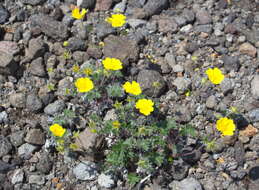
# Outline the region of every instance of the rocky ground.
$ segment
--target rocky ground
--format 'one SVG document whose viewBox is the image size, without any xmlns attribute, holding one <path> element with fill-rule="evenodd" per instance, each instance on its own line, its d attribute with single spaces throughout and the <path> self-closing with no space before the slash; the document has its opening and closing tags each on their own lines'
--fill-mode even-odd
<svg viewBox="0 0 259 190">
<path fill-rule="evenodd" d="M 72 97 L 65 91 L 72 86 L 75 77 L 72 66 L 76 61 L 80 66 L 98 61 L 104 57 L 117 57 L 127 65 L 125 73 L 126 78 L 133 78 L 139 82 L 147 95 L 152 95 L 164 105 L 162 111 L 171 116 L 179 123 L 187 123 L 193 125 L 199 133 L 199 137 L 209 137 L 212 142 L 214 138 L 214 148 L 201 150 L 196 139 L 188 136 L 185 146 L 190 149 L 192 156 L 176 160 L 170 168 L 162 168 L 136 188 L 144 189 L 203 190 L 252 190 L 259 189 L 259 28 L 259 0 L 253 0 L 102 0 L 81 0 L 81 7 L 90 9 L 84 21 L 71 18 L 71 5 L 77 5 L 76 0 L 0 0 L 0 159 L 0 189 L 34 190 L 39 189 L 78 189 L 130 189 L 121 177 L 107 174 L 99 170 L 98 161 L 89 159 L 82 155 L 59 154 L 55 151 L 53 138 L 48 131 L 54 117 L 65 109 L 74 109 L 81 120 L 75 127 L 82 130 L 86 124 L 84 119 L 88 114 L 89 110 L 84 109 L 84 103 L 77 97 Z M 215 129 L 216 115 L 231 108 L 236 107 L 239 114 L 236 135 L 223 139 Z M 128 17 L 124 32 L 119 33 L 103 20 L 118 8 Z M 207 82 L 203 83 L 206 68 L 218 66 L 226 76 L 224 82 L 217 86 Z M 95 136 L 84 131 L 81 137 L 86 148 L 95 142 Z M 160 81 L 159 89 L 153 92 L 152 82 Z M 102 106 L 96 108 L 108 115 L 107 109 Z M 63 47 L 63 41 L 68 41 L 68 47 Z M 104 46 L 100 46 L 99 42 L 104 42 Z"/>
</svg>

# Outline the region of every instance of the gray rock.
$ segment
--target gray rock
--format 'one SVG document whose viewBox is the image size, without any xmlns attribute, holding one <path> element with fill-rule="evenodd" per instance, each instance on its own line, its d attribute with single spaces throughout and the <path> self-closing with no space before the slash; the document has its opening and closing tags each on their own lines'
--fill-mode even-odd
<svg viewBox="0 0 259 190">
<path fill-rule="evenodd" d="M 6 111 L 2 111 L 1 113 L 0 111 L 0 124 L 5 123 L 9 122 L 8 121 L 8 113 L 7 115 Z"/>
<path fill-rule="evenodd" d="M 27 142 L 31 144 L 39 145 L 43 145 L 45 142 L 45 136 L 43 132 L 39 129 L 31 129 L 27 134 L 25 140 Z"/>
<path fill-rule="evenodd" d="M 24 139 L 25 133 L 24 131 L 15 131 L 17 132 L 13 132 L 10 137 L 10 140 L 12 144 L 16 147 L 17 147 L 24 143 Z"/>
<path fill-rule="evenodd" d="M 28 58 L 28 60 L 37 59 L 35 58 L 41 57 L 43 56 L 47 48 L 47 47 L 44 41 L 40 38 L 34 38 L 29 41 L 29 48 L 27 49 L 25 55 L 26 53 L 26 58 Z"/>
<path fill-rule="evenodd" d="M 251 92 L 254 98 L 259 100 L 259 75 L 255 75 L 252 81 L 251 82 Z"/>
<path fill-rule="evenodd" d="M 95 28 L 94 26 L 95 32 L 98 38 L 102 39 L 106 37 L 111 34 L 114 34 L 116 32 L 115 28 L 112 27 L 112 26 L 105 22 L 100 22 L 102 23 L 98 23 L 96 26 Z"/>
<path fill-rule="evenodd" d="M 135 29 L 136 28 L 141 27 L 145 25 L 146 25 L 147 22 L 144 20 L 140 19 L 136 19 L 132 18 L 133 19 L 128 19 L 127 21 L 130 26 Z"/>
<path fill-rule="evenodd" d="M 243 143 L 239 141 L 237 141 L 234 146 L 235 152 L 235 159 L 240 167 L 241 166 L 242 166 L 245 160 L 245 151 Z"/>
<path fill-rule="evenodd" d="M 160 32 L 166 33 L 168 32 L 173 33 L 177 32 L 178 28 L 178 25 L 174 19 L 175 18 L 169 17 L 163 17 L 159 19 L 158 22 L 158 28 Z"/>
<path fill-rule="evenodd" d="M 55 115 L 55 114 L 60 112 L 63 111 L 64 107 L 65 109 L 65 104 L 63 100 L 57 100 L 53 103 L 52 103 L 45 107 L 44 112 L 45 113 L 49 115 Z"/>
<path fill-rule="evenodd" d="M 255 108 L 257 109 L 254 109 L 248 112 L 248 116 L 251 121 L 254 122 L 258 122 L 259 120 L 259 108 Z"/>
<path fill-rule="evenodd" d="M 47 152 L 43 152 L 42 154 L 41 152 L 41 156 L 39 161 L 36 165 L 37 170 L 41 172 L 42 173 L 47 174 L 51 171 L 53 163 L 52 165 L 52 162 L 49 157 Z"/>
<path fill-rule="evenodd" d="M 37 95 L 33 94 L 29 94 L 27 97 L 26 103 L 26 107 L 29 111 L 33 112 L 37 112 L 42 109 L 43 105 L 42 101 L 40 99 Z"/>
<path fill-rule="evenodd" d="M 45 184 L 45 177 L 42 175 L 30 175 L 28 180 L 29 182 L 29 184 L 34 184 L 41 185 Z"/>
<path fill-rule="evenodd" d="M 93 8 L 95 5 L 96 0 L 77 0 L 77 6 L 88 9 Z"/>
<path fill-rule="evenodd" d="M 191 80 L 185 77 L 177 77 L 173 82 L 172 84 L 177 87 L 178 94 L 179 92 L 180 94 L 185 92 L 189 89 L 191 84 Z"/>
<path fill-rule="evenodd" d="M 85 41 L 75 37 L 71 37 L 70 39 L 69 37 L 68 44 L 67 48 L 71 51 L 75 51 L 79 50 L 84 51 L 86 50 L 86 45 Z"/>
<path fill-rule="evenodd" d="M 199 24 L 203 25 L 208 24 L 210 24 L 212 22 L 212 18 L 208 11 L 204 10 L 199 10 L 196 14 L 196 18 Z"/>
<path fill-rule="evenodd" d="M 137 82 L 139 83 L 144 94 L 149 95 L 147 96 L 157 97 L 163 94 L 165 90 L 166 86 L 166 83 L 162 76 L 161 76 L 159 72 L 152 70 L 142 70 L 138 73 Z"/>
<path fill-rule="evenodd" d="M 0 51 L 0 74 L 9 75 L 15 75 L 15 72 L 18 70 L 19 66 L 14 60 L 12 55 L 8 53 L 6 53 L 2 51 Z"/>
<path fill-rule="evenodd" d="M 121 2 L 116 4 L 113 9 L 114 12 L 118 11 L 119 12 L 123 12 L 121 13 L 125 12 L 127 1 L 128 0 L 122 0 Z"/>
<path fill-rule="evenodd" d="M 0 41 L 0 51 L 11 55 L 15 55 L 15 54 L 19 53 L 20 50 L 17 43 L 16 42 L 8 41 Z"/>
<path fill-rule="evenodd" d="M 176 64 L 176 60 L 174 54 L 168 53 L 166 53 L 165 58 L 166 61 L 171 68 L 173 68 Z"/>
<path fill-rule="evenodd" d="M 256 57 L 257 51 L 257 49 L 251 44 L 247 42 L 242 44 L 241 44 L 239 48 L 239 51 L 243 54 L 244 54 L 248 55 L 252 57 Z"/>
<path fill-rule="evenodd" d="M 114 181 L 113 176 L 104 174 L 103 173 L 99 175 L 97 181 L 100 186 L 106 188 L 113 188 L 115 185 L 115 179 Z"/>
<path fill-rule="evenodd" d="M 14 93 L 16 94 L 11 94 L 9 98 L 9 100 L 12 106 L 18 108 L 24 108 L 26 104 L 26 95 L 22 93 Z"/>
<path fill-rule="evenodd" d="M 6 155 L 12 150 L 12 146 L 8 139 L 2 136 L 0 136 L 0 157 L 2 157 Z"/>
<path fill-rule="evenodd" d="M 210 24 L 206 24 L 208 25 L 198 25 L 194 27 L 195 31 L 200 32 L 204 32 L 210 34 L 212 31 L 212 25 Z"/>
<path fill-rule="evenodd" d="M 258 28 L 254 30 L 246 30 L 242 31 L 245 35 L 248 41 L 253 44 L 255 45 L 259 40 L 259 32 Z"/>
<path fill-rule="evenodd" d="M 1 160 L 0 161 L 0 176 L 2 173 L 6 173 L 11 170 L 15 169 L 16 165 L 14 164 L 10 164 Z M 1 178 L 0 181 L 1 183 Z"/>
<path fill-rule="evenodd" d="M 21 1 L 23 4 L 32 5 L 34 6 L 37 5 L 44 3 L 46 0 L 21 0 Z"/>
<path fill-rule="evenodd" d="M 226 70 L 226 71 L 230 72 L 228 71 L 234 70 L 236 72 L 238 71 L 240 66 L 239 57 L 237 56 L 232 56 L 224 55 L 222 56 L 222 60 L 224 63 L 224 67 Z"/>
<path fill-rule="evenodd" d="M 47 75 L 47 73 L 44 67 L 43 60 L 43 58 L 41 57 L 38 58 L 32 61 L 29 68 L 29 72 L 34 75 L 36 76 L 43 77 Z"/>
<path fill-rule="evenodd" d="M 9 18 L 9 14 L 7 10 L 3 7 L 0 5 L 0 24 L 4 24 L 8 19 Z"/>
<path fill-rule="evenodd" d="M 72 89 L 74 85 L 73 82 L 73 78 L 71 77 L 65 77 L 64 79 L 60 80 L 58 84 L 57 95 L 62 96 L 60 97 L 64 97 L 71 96 L 71 94 L 67 92 L 69 91 L 66 91 Z"/>
<path fill-rule="evenodd" d="M 92 162 L 88 162 L 87 161 L 80 163 L 76 166 L 73 169 L 73 173 L 77 179 L 82 180 L 92 180 L 96 179 L 98 175 L 97 168 L 96 164 Z"/>
<path fill-rule="evenodd" d="M 40 14 L 36 15 L 33 15 L 30 19 L 33 26 L 39 26 L 42 32 L 46 34 L 48 36 L 54 39 L 61 39 L 65 40 L 68 36 L 68 28 L 64 23 L 60 22 L 57 21 L 50 17 L 46 15 Z"/>
<path fill-rule="evenodd" d="M 12 176 L 11 181 L 12 184 L 22 183 L 24 179 L 24 171 L 22 169 L 18 169 L 16 170 L 15 170 Z"/>
<path fill-rule="evenodd" d="M 213 95 L 211 95 L 211 97 L 210 95 L 206 101 L 206 107 L 211 109 L 215 108 L 216 104 L 217 104 L 217 100 L 215 96 Z"/>
<path fill-rule="evenodd" d="M 186 21 L 188 22 L 186 23 L 193 23 L 195 19 L 195 15 L 193 11 L 188 9 L 184 9 L 183 14 L 182 16 L 185 17 Z"/>
<path fill-rule="evenodd" d="M 187 21 L 185 17 L 183 16 L 174 16 L 175 22 L 179 25 L 177 26 L 181 27 L 187 24 Z"/>
<path fill-rule="evenodd" d="M 117 119 L 117 115 L 116 114 L 115 109 L 110 109 L 112 110 L 108 110 L 103 120 L 106 121 L 112 120 L 116 120 Z"/>
<path fill-rule="evenodd" d="M 187 43 L 185 47 L 185 49 L 188 53 L 192 53 L 197 50 L 199 49 L 199 45 L 198 44 L 194 42 L 189 42 L 191 43 Z"/>
<path fill-rule="evenodd" d="M 163 9 L 167 8 L 168 4 L 168 0 L 158 0 L 160 1 L 154 0 L 148 0 L 146 4 L 145 4 L 143 8 L 146 13 L 147 18 L 148 17 L 151 16 L 155 14 L 159 14 Z"/>
<path fill-rule="evenodd" d="M 226 94 L 232 92 L 234 88 L 234 85 L 231 79 L 227 78 L 226 78 L 220 83 L 220 87 L 224 94 Z"/>
<path fill-rule="evenodd" d="M 178 73 L 179 72 L 183 72 L 184 71 L 184 67 L 181 65 L 178 64 L 172 67 L 172 68 L 174 72 Z"/>
<path fill-rule="evenodd" d="M 23 158 L 28 159 L 31 157 L 34 152 L 35 150 L 36 152 L 37 147 L 33 145 L 26 143 L 22 145 L 18 148 L 18 155 Z"/>
<path fill-rule="evenodd" d="M 169 184 L 169 186 L 171 189 L 172 190 L 201 190 L 203 189 L 200 183 L 200 182 L 195 179 L 191 177 L 192 178 L 187 178 L 179 182 L 180 181 L 173 181 L 173 182 Z"/>
<path fill-rule="evenodd" d="M 104 41 L 105 45 L 103 50 L 105 58 L 106 57 L 111 57 L 116 58 L 123 62 L 124 64 L 124 66 L 130 62 L 128 61 L 136 61 L 138 58 L 139 48 L 136 42 L 132 40 L 129 40 L 127 37 L 123 36 L 117 36 L 111 35 L 104 39 Z"/>
<path fill-rule="evenodd" d="M 254 136 L 253 137 L 250 142 L 249 146 L 249 150 L 250 149 L 253 151 L 258 152 L 259 150 L 259 134 L 257 134 Z"/>
</svg>

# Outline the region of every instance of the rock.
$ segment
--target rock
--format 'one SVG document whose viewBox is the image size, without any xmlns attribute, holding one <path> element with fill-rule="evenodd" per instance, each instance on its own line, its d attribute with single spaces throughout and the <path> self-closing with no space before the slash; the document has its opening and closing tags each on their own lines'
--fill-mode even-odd
<svg viewBox="0 0 259 190">
<path fill-rule="evenodd" d="M 63 100 L 57 100 L 53 103 L 52 103 L 45 107 L 44 112 L 45 113 L 49 115 L 55 115 L 55 114 L 63 111 L 65 107 L 65 104 Z"/>
<path fill-rule="evenodd" d="M 128 19 L 127 21 L 130 26 L 135 29 L 139 27 L 141 27 L 147 24 L 147 21 L 146 21 L 142 19 L 137 19 L 131 18 L 133 19 Z"/>
<path fill-rule="evenodd" d="M 77 6 L 80 7 L 84 8 L 89 9 L 93 8 L 95 6 L 96 0 L 77 0 Z"/>
<path fill-rule="evenodd" d="M 25 140 L 27 142 L 31 144 L 39 145 L 43 145 L 45 142 L 45 136 L 43 132 L 39 129 L 31 129 L 27 134 Z"/>
<path fill-rule="evenodd" d="M 215 107 L 217 104 L 217 100 L 215 96 L 213 95 L 212 95 L 208 97 L 206 101 L 206 107 L 211 109 L 215 108 Z"/>
<path fill-rule="evenodd" d="M 192 23 L 193 23 L 195 19 L 195 15 L 193 11 L 188 9 L 184 9 L 182 16 L 186 19 L 186 22 L 191 24 Z"/>
<path fill-rule="evenodd" d="M 45 184 L 45 177 L 42 175 L 29 175 L 29 180 L 28 178 L 29 184 L 34 184 L 41 185 Z"/>
<path fill-rule="evenodd" d="M 38 163 L 36 165 L 37 170 L 41 172 L 42 173 L 47 174 L 51 171 L 53 163 L 52 165 L 52 162 L 49 157 L 47 152 L 43 152 L 41 155 L 40 159 Z"/>
<path fill-rule="evenodd" d="M 183 16 L 174 16 L 174 19 L 178 26 L 181 27 L 186 25 L 187 23 L 187 21 L 185 17 Z"/>
<path fill-rule="evenodd" d="M 187 91 L 190 87 L 191 83 L 191 80 L 185 77 L 177 77 L 173 82 L 172 84 L 175 86 L 176 86 L 178 93 L 182 94 L 183 93 Z"/>
<path fill-rule="evenodd" d="M 38 26 L 42 32 L 46 34 L 48 36 L 54 39 L 58 39 L 65 40 L 68 36 L 68 27 L 64 24 L 61 22 L 55 21 L 53 18 L 43 14 L 36 14 L 38 15 L 33 15 L 30 19 L 31 22 L 33 26 Z"/>
<path fill-rule="evenodd" d="M 250 167 L 248 174 L 249 178 L 254 181 L 259 179 L 259 166 L 255 166 L 251 168 Z"/>
<path fill-rule="evenodd" d="M 26 143 L 22 145 L 18 148 L 18 155 L 23 158 L 28 159 L 29 159 L 37 148 L 36 146 Z"/>
<path fill-rule="evenodd" d="M 85 128 L 85 130 L 79 134 L 80 135 L 76 138 L 75 143 L 78 147 L 78 150 L 85 152 L 91 156 L 93 156 L 93 154 L 98 153 L 98 152 L 102 147 L 104 143 L 104 138 L 96 133 L 91 132 L 91 129 L 87 128 Z"/>
<path fill-rule="evenodd" d="M 172 68 L 174 72 L 179 73 L 183 72 L 184 70 L 183 66 L 178 64 L 172 67 Z"/>
<path fill-rule="evenodd" d="M 180 181 L 173 181 L 173 182 L 169 184 L 169 187 L 173 190 L 201 190 L 203 189 L 200 183 L 200 182 L 195 179 L 191 177 L 192 178 L 187 178 L 179 182 Z"/>
<path fill-rule="evenodd" d="M 73 168 L 73 173 L 77 179 L 86 181 L 87 180 L 92 180 L 96 179 L 98 175 L 97 168 L 96 164 L 92 162 L 90 162 L 84 161 L 86 162 L 82 162 L 78 164 L 78 165 Z"/>
<path fill-rule="evenodd" d="M 13 107 L 18 108 L 25 108 L 26 102 L 26 95 L 22 93 L 13 93 L 15 94 L 11 94 L 9 98 L 10 103 Z"/>
<path fill-rule="evenodd" d="M 24 179 L 24 171 L 22 169 L 18 169 L 16 170 L 15 170 L 12 176 L 11 181 L 12 184 L 22 183 Z"/>
<path fill-rule="evenodd" d="M 0 5 L 0 24 L 4 24 L 8 19 L 9 17 L 9 13 L 8 12 L 4 7 Z"/>
<path fill-rule="evenodd" d="M 180 105 L 175 109 L 174 118 L 175 116 L 175 121 L 179 122 L 180 123 L 187 123 L 191 121 L 192 117 L 192 115 L 189 108 L 185 106 Z"/>
<path fill-rule="evenodd" d="M 148 0 L 146 4 L 144 5 L 143 9 L 146 14 L 147 17 L 149 17 L 155 14 L 159 14 L 162 10 L 168 7 L 168 0 L 158 0 L 160 1 L 154 0 Z"/>
<path fill-rule="evenodd" d="M 165 58 L 165 60 L 172 69 L 176 64 L 176 62 L 174 54 L 170 53 L 166 53 Z"/>
<path fill-rule="evenodd" d="M 114 176 L 103 174 L 103 173 L 99 175 L 97 181 L 100 186 L 106 188 L 112 188 L 116 185 L 114 180 L 113 177 Z"/>
<path fill-rule="evenodd" d="M 252 81 L 251 82 L 251 92 L 254 98 L 258 100 L 259 100 L 259 75 L 255 75 Z"/>
<path fill-rule="evenodd" d="M 195 31 L 200 32 L 211 34 L 212 30 L 212 25 L 210 24 L 206 24 L 208 25 L 196 25 L 194 28 Z"/>
<path fill-rule="evenodd" d="M 19 66 L 14 60 L 12 55 L 4 52 L 0 50 L 0 74 L 9 75 L 15 75 L 17 70 L 18 70 Z"/>
<path fill-rule="evenodd" d="M 191 24 L 187 24 L 189 25 L 183 26 L 180 30 L 180 32 L 184 33 L 188 33 L 191 32 L 191 31 L 193 27 Z"/>
<path fill-rule="evenodd" d="M 39 57 L 43 57 L 44 54 L 47 48 L 47 47 L 44 41 L 40 38 L 34 38 L 29 41 L 29 47 L 26 51 L 26 56 L 28 59 L 29 60 L 35 59 Z"/>
<path fill-rule="evenodd" d="M 173 33 L 177 32 L 178 28 L 178 25 L 175 20 L 171 17 L 163 17 L 159 19 L 158 22 L 158 28 L 160 32 L 166 33 L 168 32 Z"/>
<path fill-rule="evenodd" d="M 114 34 L 116 32 L 115 28 L 114 28 L 109 24 L 106 22 L 103 22 L 99 23 L 95 26 L 97 27 L 94 27 L 95 32 L 98 38 L 102 39 L 106 37 L 111 34 Z"/>
<path fill-rule="evenodd" d="M 234 24 L 230 23 L 231 24 L 227 24 L 225 27 L 224 31 L 225 33 L 234 34 L 238 33 L 238 30 Z"/>
<path fill-rule="evenodd" d="M 250 150 L 258 152 L 259 150 L 259 134 L 256 134 L 251 140 L 249 146 L 249 148 Z"/>
<path fill-rule="evenodd" d="M 96 11 L 104 11 L 109 10 L 112 5 L 112 0 L 96 0 L 95 12 Z"/>
<path fill-rule="evenodd" d="M 0 176 L 2 172 L 3 173 L 6 173 L 11 170 L 15 169 L 15 164 L 10 164 L 5 162 L 1 160 L 0 161 Z"/>
<path fill-rule="evenodd" d="M 189 42 L 191 43 L 187 43 L 185 47 L 185 49 L 188 53 L 192 53 L 197 50 L 199 49 L 199 45 L 198 44 L 194 42 Z"/>
<path fill-rule="evenodd" d="M 9 120 L 8 119 L 8 115 L 6 111 L 2 111 L 1 113 L 0 111 L 0 124 L 4 123 L 4 124 L 8 122 Z"/>
<path fill-rule="evenodd" d="M 138 74 L 137 78 L 137 82 L 139 83 L 144 94 L 149 95 L 147 96 L 157 97 L 163 94 L 166 88 L 166 83 L 162 76 L 161 76 L 159 72 L 152 70 L 141 70 Z"/>
<path fill-rule="evenodd" d="M 204 10 L 198 10 L 196 14 L 196 18 L 199 24 L 204 25 L 212 23 L 212 18 L 208 11 Z"/>
<path fill-rule="evenodd" d="M 68 42 L 68 46 L 65 48 L 67 48 L 71 51 L 75 51 L 79 50 L 84 51 L 86 50 L 86 45 L 85 41 L 75 37 L 70 37 L 72 38 L 69 38 Z"/>
<path fill-rule="evenodd" d="M 21 0 L 22 3 L 25 4 L 34 6 L 37 5 L 44 3 L 46 0 Z"/>
<path fill-rule="evenodd" d="M 43 104 L 39 97 L 37 95 L 33 94 L 29 94 L 27 97 L 26 103 L 26 107 L 29 111 L 33 112 L 37 112 L 41 110 L 43 106 Z"/>
<path fill-rule="evenodd" d="M 18 53 L 19 53 L 20 50 L 17 43 L 16 42 L 8 41 L 0 41 L 0 52 L 4 52 L 4 53 L 12 55 L 12 56 Z"/>
<path fill-rule="evenodd" d="M 256 45 L 257 42 L 259 42 L 259 31 L 257 27 L 257 30 L 245 30 L 241 32 L 244 33 L 246 37 L 247 40 L 251 43 L 255 45 Z"/>
<path fill-rule="evenodd" d="M 44 67 L 43 60 L 43 58 L 41 57 L 38 58 L 32 61 L 29 68 L 29 72 L 34 75 L 36 76 L 43 77 L 47 75 L 47 73 Z"/>
<path fill-rule="evenodd" d="M 13 132 L 10 137 L 10 140 L 12 144 L 16 147 L 20 146 L 22 143 L 23 145 L 25 133 L 24 131 L 15 131 L 17 132 Z"/>
<path fill-rule="evenodd" d="M 136 42 L 128 39 L 126 37 L 122 36 L 117 36 L 111 35 L 104 39 L 104 43 L 105 45 L 103 50 L 105 58 L 106 57 L 111 57 L 116 58 L 120 60 L 125 64 L 127 64 L 131 61 L 136 61 L 138 58 L 139 48 Z"/>
<path fill-rule="evenodd" d="M 248 112 L 248 116 L 251 121 L 254 122 L 258 122 L 259 120 L 259 108 L 255 108 L 257 109 L 254 109 Z"/>
<path fill-rule="evenodd" d="M 0 136 L 0 158 L 6 155 L 12 150 L 12 146 L 8 139 L 3 136 Z"/>
<path fill-rule="evenodd" d="M 183 162 L 178 163 L 174 163 L 176 164 L 172 167 L 172 171 L 171 174 L 174 180 L 181 180 L 183 179 L 188 175 L 189 165 L 182 161 Z"/>
<path fill-rule="evenodd" d="M 243 54 L 244 54 L 248 55 L 252 57 L 256 57 L 257 50 L 256 49 L 254 46 L 247 42 L 242 44 L 241 44 L 239 48 L 239 51 Z"/>
<path fill-rule="evenodd" d="M 223 93 L 226 94 L 231 93 L 233 91 L 234 87 L 234 85 L 231 79 L 227 78 L 226 78 L 220 83 L 220 87 Z"/>
<path fill-rule="evenodd" d="M 58 84 L 57 95 L 60 95 L 58 96 L 65 98 L 63 97 L 71 96 L 70 92 L 70 88 L 71 90 L 74 86 L 73 82 L 73 78 L 68 76 L 68 77 L 63 78 L 65 79 L 60 80 Z"/>
<path fill-rule="evenodd" d="M 117 119 L 117 115 L 116 114 L 115 109 L 110 109 L 112 110 L 108 110 L 103 120 L 106 121 L 112 120 L 116 120 Z"/>
<path fill-rule="evenodd" d="M 239 70 L 240 66 L 239 57 L 237 56 L 232 56 L 224 55 L 222 56 L 222 60 L 224 63 L 224 67 L 226 70 L 226 71 L 230 72 L 228 71 L 234 70 L 236 72 Z"/>
<path fill-rule="evenodd" d="M 122 0 L 121 2 L 116 4 L 113 9 L 113 12 L 121 12 L 121 13 L 125 12 L 127 1 L 128 0 Z"/>
<path fill-rule="evenodd" d="M 241 166 L 244 164 L 245 158 L 245 150 L 242 142 L 238 141 L 237 141 L 234 146 L 235 154 L 235 159 L 240 167 Z"/>
<path fill-rule="evenodd" d="M 38 95 L 40 99 L 41 99 L 45 106 L 46 105 L 47 105 L 54 100 L 54 95 L 51 91 L 50 93 L 49 90 L 47 86 L 47 85 L 43 86 L 39 89 Z"/>
<path fill-rule="evenodd" d="M 258 129 L 253 126 L 254 125 L 249 124 L 245 129 L 241 130 L 240 129 L 239 135 L 241 136 L 252 137 L 258 133 Z"/>
</svg>

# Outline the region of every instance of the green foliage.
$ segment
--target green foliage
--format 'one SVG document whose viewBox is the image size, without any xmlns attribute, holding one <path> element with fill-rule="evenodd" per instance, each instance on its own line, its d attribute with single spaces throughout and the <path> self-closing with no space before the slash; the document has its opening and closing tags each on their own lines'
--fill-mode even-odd
<svg viewBox="0 0 259 190">
<path fill-rule="evenodd" d="M 139 182 L 140 182 L 141 178 L 134 173 L 129 173 L 127 177 L 128 181 L 128 182 L 131 186 L 132 187 Z"/>
<path fill-rule="evenodd" d="M 105 89 L 107 89 L 107 93 L 109 97 L 114 98 L 118 97 L 122 97 L 124 93 L 122 87 L 121 89 L 121 85 L 117 83 L 116 84 L 110 85 Z"/>
<path fill-rule="evenodd" d="M 73 120 L 76 116 L 75 112 L 71 110 L 67 109 L 65 109 L 62 114 L 58 115 L 54 118 L 53 122 L 64 126 L 64 125 L 71 124 Z"/>
</svg>

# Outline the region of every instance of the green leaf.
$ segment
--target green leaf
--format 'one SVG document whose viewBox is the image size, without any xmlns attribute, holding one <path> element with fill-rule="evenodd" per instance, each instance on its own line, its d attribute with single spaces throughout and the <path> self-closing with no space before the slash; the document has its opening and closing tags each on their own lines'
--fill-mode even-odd
<svg viewBox="0 0 259 190">
<path fill-rule="evenodd" d="M 114 97 L 112 98 L 118 97 L 122 97 L 124 94 L 124 92 L 120 84 L 115 84 L 113 85 L 109 85 L 106 89 L 109 97 Z"/>
<path fill-rule="evenodd" d="M 134 173 L 129 173 L 127 177 L 128 181 L 128 183 L 132 186 L 133 186 L 138 183 L 141 179 L 139 176 Z"/>
</svg>

